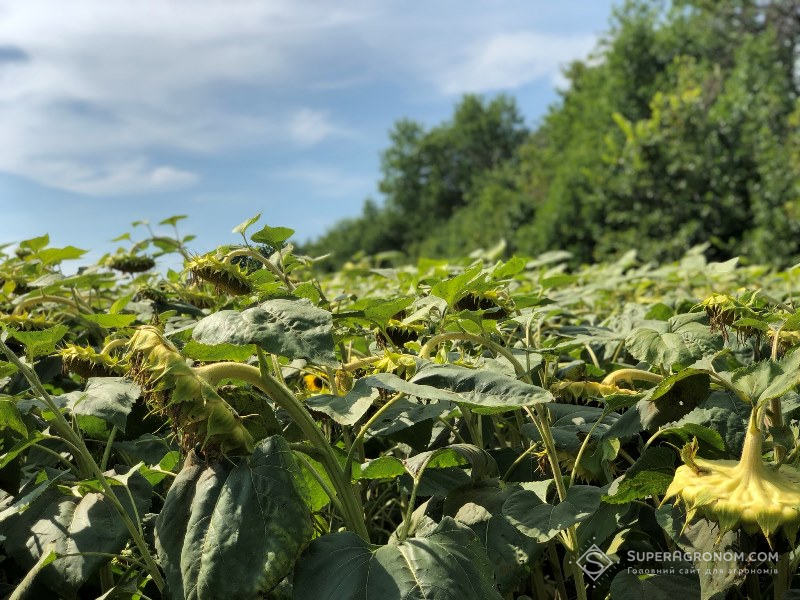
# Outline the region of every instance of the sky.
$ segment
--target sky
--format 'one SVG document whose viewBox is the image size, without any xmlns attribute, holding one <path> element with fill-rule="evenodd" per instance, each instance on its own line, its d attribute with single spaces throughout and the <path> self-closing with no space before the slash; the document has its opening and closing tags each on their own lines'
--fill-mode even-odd
<svg viewBox="0 0 800 600">
<path fill-rule="evenodd" d="M 348 0 L 341 2 L 305 0 L 0 0 L 0 245 L 49 233 L 53 246 L 73 245 L 90 250 L 89 259 L 120 246 L 110 240 L 128 231 L 138 240 L 146 233 L 130 223 L 145 219 L 154 224 L 174 214 L 190 215 L 179 227 L 198 237 L 189 247 L 199 253 L 238 240 L 230 229 L 251 216 L 262 212 L 261 224 L 294 228 L 299 241 L 319 235 L 342 217 L 357 215 L 368 196 L 379 200 L 380 154 L 388 145 L 388 134 L 397 119 L 411 118 L 431 127 L 447 119 L 463 93 L 513 94 L 529 126 L 535 126 L 566 84 L 560 69 L 573 60 L 587 58 L 608 25 L 614 0 L 429 0 Z"/>
</svg>

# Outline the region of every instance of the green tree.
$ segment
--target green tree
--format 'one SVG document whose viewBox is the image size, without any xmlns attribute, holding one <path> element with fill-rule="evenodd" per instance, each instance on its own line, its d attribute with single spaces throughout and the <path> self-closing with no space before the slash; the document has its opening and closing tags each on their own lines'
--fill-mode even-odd
<svg viewBox="0 0 800 600">
<path fill-rule="evenodd" d="M 487 101 L 479 96 L 466 95 L 455 108 L 452 119 L 428 130 L 418 123 L 408 120 L 399 120 L 390 134 L 390 145 L 382 157 L 382 178 L 378 187 L 386 199 L 381 209 L 371 202 L 367 202 L 360 217 L 343 221 L 309 247 L 305 251 L 336 252 L 338 261 L 345 260 L 359 250 L 370 254 L 387 250 L 401 250 L 412 255 L 418 255 L 422 249 L 438 253 L 440 249 L 437 239 L 438 233 L 454 214 L 469 203 L 473 190 L 486 174 L 513 159 L 519 146 L 526 140 L 528 133 L 514 101 L 505 95 Z"/>
</svg>

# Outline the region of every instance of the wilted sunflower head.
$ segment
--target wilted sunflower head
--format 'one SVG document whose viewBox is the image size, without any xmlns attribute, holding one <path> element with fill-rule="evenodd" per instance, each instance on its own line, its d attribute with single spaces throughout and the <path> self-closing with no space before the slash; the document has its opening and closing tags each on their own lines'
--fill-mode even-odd
<svg viewBox="0 0 800 600">
<path fill-rule="evenodd" d="M 674 497 L 683 502 L 687 510 L 687 521 L 697 513 L 719 523 L 722 533 L 740 526 L 749 534 L 762 532 L 767 538 L 780 531 L 784 532 L 788 539 L 794 539 L 800 527 L 800 471 L 786 465 L 776 468 L 765 463 L 762 458 L 762 434 L 752 418 L 746 434 L 741 460 L 707 460 L 696 458 L 689 464 L 681 466 L 676 470 L 675 476 L 665 495 L 665 500 Z"/>
<path fill-rule="evenodd" d="M 106 265 L 112 269 L 128 274 L 145 272 L 153 269 L 156 264 L 154 259 L 148 256 L 129 254 L 120 254 L 107 258 Z"/>
<path fill-rule="evenodd" d="M 416 362 L 413 356 L 389 351 L 386 351 L 383 357 L 372 365 L 373 372 L 377 373 L 381 372 L 394 373 L 397 375 L 408 379 L 414 375 L 416 371 Z"/>
<path fill-rule="evenodd" d="M 765 313 L 767 306 L 766 301 L 758 295 L 758 291 L 746 291 L 735 297 L 725 294 L 713 293 L 694 308 L 703 308 L 707 314 L 712 332 L 718 329 L 727 341 L 727 327 L 733 327 L 739 339 L 743 340 L 760 334 L 760 330 L 750 326 L 742 324 L 737 325 L 736 322 L 743 319 L 757 319 Z"/>
<path fill-rule="evenodd" d="M 116 358 L 105 354 L 99 353 L 89 346 L 83 347 L 71 344 L 67 344 L 59 353 L 62 359 L 64 373 L 72 372 L 86 379 L 93 377 L 111 377 L 123 374 L 123 369 Z"/>
<path fill-rule="evenodd" d="M 505 292 L 497 290 L 489 290 L 479 293 L 471 292 L 457 301 L 454 306 L 455 310 L 484 311 L 487 318 L 498 319 L 502 319 L 508 317 L 513 308 L 512 303 Z"/>
<path fill-rule="evenodd" d="M 32 316 L 26 313 L 16 315 L 11 314 L 0 316 L 0 323 L 2 323 L 16 329 L 26 331 L 42 330 L 50 328 L 56 325 L 56 323 L 47 319 L 46 317 L 40 315 Z"/>
<path fill-rule="evenodd" d="M 241 418 L 232 407 L 223 400 L 212 386 L 189 366 L 173 344 L 165 338 L 156 326 L 143 326 L 138 328 L 130 340 L 128 356 L 131 376 L 142 387 L 144 396 L 149 405 L 169 418 L 173 426 L 182 432 L 182 443 L 187 450 L 199 442 L 204 445 L 212 444 L 223 452 L 252 451 L 253 438 L 244 426 Z"/>
<path fill-rule="evenodd" d="M 579 381 L 563 381 L 551 385 L 550 391 L 555 397 L 565 401 L 576 401 L 584 399 L 610 396 L 613 395 L 635 395 L 639 393 L 635 390 L 625 388 L 621 388 L 612 384 L 605 384 L 601 382 Z"/>
<path fill-rule="evenodd" d="M 237 265 L 224 262 L 211 255 L 197 256 L 186 265 L 186 269 L 191 272 L 193 276 L 201 280 L 212 284 L 219 290 L 223 290 L 233 295 L 246 295 L 253 292 L 253 286 L 247 277 L 246 272 Z"/>
</svg>

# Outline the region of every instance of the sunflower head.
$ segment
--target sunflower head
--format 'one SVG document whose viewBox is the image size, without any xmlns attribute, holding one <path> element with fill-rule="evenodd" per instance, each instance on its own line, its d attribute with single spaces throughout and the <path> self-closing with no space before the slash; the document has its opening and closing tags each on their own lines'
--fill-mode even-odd
<svg viewBox="0 0 800 600">
<path fill-rule="evenodd" d="M 327 391 L 327 383 L 324 379 L 317 375 L 313 374 L 307 374 L 303 376 L 303 381 L 306 388 L 309 392 L 315 393 L 320 392 Z"/>
<path fill-rule="evenodd" d="M 729 295 L 713 293 L 695 307 L 704 309 L 709 319 L 709 323 L 712 331 L 719 330 L 727 341 L 728 336 L 727 329 L 732 326 L 740 340 L 745 340 L 751 337 L 760 335 L 760 330 L 746 325 L 735 325 L 736 321 L 747 318 L 757 320 L 764 314 L 767 307 L 765 300 L 754 291 L 747 291 L 735 297 Z"/>
<path fill-rule="evenodd" d="M 707 460 L 696 458 L 676 470 L 675 476 L 665 495 L 665 499 L 674 498 L 683 503 L 687 510 L 687 521 L 697 513 L 718 523 L 723 532 L 740 526 L 749 534 L 761 532 L 770 540 L 771 536 L 782 531 L 790 539 L 794 539 L 800 527 L 800 470 L 784 465 L 778 468 L 766 464 L 762 458 L 762 433 L 751 419 L 746 436 L 741 460 Z"/>
<path fill-rule="evenodd" d="M 32 316 L 28 314 L 23 314 L 17 315 L 9 314 L 0 316 L 0 322 L 13 328 L 24 331 L 35 331 L 49 329 L 57 324 L 43 316 Z"/>
<path fill-rule="evenodd" d="M 148 286 L 143 286 L 139 288 L 134 296 L 135 301 L 149 300 L 156 303 L 165 304 L 169 301 L 169 297 L 166 292 L 156 287 Z"/>
<path fill-rule="evenodd" d="M 253 438 L 244 426 L 241 416 L 217 394 L 216 390 L 190 367 L 175 347 L 153 326 L 141 326 L 134 334 L 129 343 L 128 357 L 131 367 L 130 372 L 135 381 L 141 385 L 146 400 L 152 408 L 168 417 L 174 427 L 182 433 L 181 440 L 185 450 L 197 443 L 214 446 L 224 452 L 252 451 Z"/>
<path fill-rule="evenodd" d="M 602 397 L 621 394 L 628 395 L 637 395 L 637 391 L 599 382 L 583 381 L 564 381 L 553 384 L 550 388 L 550 391 L 555 397 L 568 402 L 574 402 L 584 399 Z"/>
<path fill-rule="evenodd" d="M 109 377 L 121 375 L 123 371 L 118 359 L 108 355 L 96 352 L 93 348 L 68 344 L 59 354 L 62 359 L 64 374 L 72 372 L 86 379 L 93 377 Z"/>
<path fill-rule="evenodd" d="M 498 319 L 502 319 L 508 317 L 512 309 L 510 301 L 503 292 L 489 290 L 479 294 L 477 293 L 470 293 L 458 300 L 454 306 L 455 310 L 484 311 L 487 318 Z"/>
<path fill-rule="evenodd" d="M 106 262 L 106 266 L 118 271 L 129 274 L 146 272 L 152 270 L 156 265 L 155 261 L 152 257 L 132 254 L 120 254 L 110 257 Z"/>
<path fill-rule="evenodd" d="M 191 272 L 193 276 L 203 281 L 213 284 L 217 290 L 222 290 L 234 295 L 246 295 L 253 292 L 253 287 L 247 276 L 245 271 L 235 264 L 226 263 L 210 255 L 197 256 L 186 265 L 186 269 Z"/>
</svg>

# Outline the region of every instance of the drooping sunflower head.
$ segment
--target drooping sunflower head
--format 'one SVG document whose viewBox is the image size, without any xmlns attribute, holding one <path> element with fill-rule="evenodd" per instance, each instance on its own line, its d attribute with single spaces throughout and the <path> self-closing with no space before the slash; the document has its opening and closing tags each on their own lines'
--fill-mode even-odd
<svg viewBox="0 0 800 600">
<path fill-rule="evenodd" d="M 458 300 L 454 306 L 455 310 L 483 311 L 486 318 L 497 319 L 507 318 L 513 309 L 512 303 L 505 292 L 494 290 L 488 290 L 480 293 L 470 293 Z"/>
<path fill-rule="evenodd" d="M 591 398 L 604 397 L 615 395 L 636 395 L 638 391 L 625 388 L 621 388 L 612 384 L 605 384 L 601 382 L 581 381 L 563 381 L 551 385 L 550 391 L 555 397 L 568 402 L 574 402 Z"/>
<path fill-rule="evenodd" d="M 62 359 L 64 373 L 72 372 L 86 379 L 93 377 L 111 377 L 121 375 L 124 371 L 117 358 L 97 352 L 89 346 L 83 347 L 71 344 L 67 344 L 59 353 Z"/>
<path fill-rule="evenodd" d="M 675 476 L 665 495 L 665 499 L 675 498 L 685 505 L 687 512 L 687 520 L 698 513 L 713 521 L 718 522 L 722 531 L 728 531 L 740 526 L 749 534 L 760 532 L 769 540 L 776 533 L 783 532 L 788 539 L 794 539 L 800 527 L 800 470 L 784 465 L 778 468 L 766 464 L 762 458 L 762 432 L 751 422 L 747 432 L 741 460 L 707 460 L 696 458 L 676 470 Z"/>
<path fill-rule="evenodd" d="M 744 324 L 737 324 L 737 321 L 744 319 L 757 319 L 766 312 L 767 306 L 766 301 L 758 295 L 757 291 L 747 291 L 735 297 L 725 294 L 714 293 L 698 304 L 695 308 L 703 308 L 708 316 L 710 326 L 712 331 L 719 330 L 727 341 L 727 327 L 733 327 L 739 339 L 743 340 L 760 334 L 760 330 Z"/>
<path fill-rule="evenodd" d="M 235 410 L 219 396 L 214 388 L 188 365 L 176 347 L 163 336 L 158 328 L 153 326 L 141 326 L 130 339 L 128 356 L 131 376 L 142 388 L 146 400 L 151 407 L 169 418 L 173 427 L 181 432 L 181 442 L 185 449 L 191 448 L 197 443 L 218 447 L 222 452 L 252 451 L 253 439 L 243 424 L 243 420 Z"/>
<path fill-rule="evenodd" d="M 194 257 L 185 267 L 195 277 L 203 281 L 213 284 L 218 290 L 222 290 L 234 295 L 246 295 L 253 292 L 253 286 L 247 277 L 246 272 L 238 265 L 224 262 L 211 255 Z"/>
<path fill-rule="evenodd" d="M 146 272 L 152 270 L 156 265 L 155 261 L 152 257 L 132 254 L 118 254 L 108 258 L 106 262 L 106 266 L 118 271 L 129 274 Z"/>
<path fill-rule="evenodd" d="M 165 291 L 157 287 L 149 286 L 143 286 L 139 288 L 134 296 L 134 300 L 137 301 L 148 300 L 156 303 L 165 304 L 169 301 L 169 296 Z"/>
<path fill-rule="evenodd" d="M 0 315 L 0 322 L 13 328 L 25 331 L 35 331 L 47 329 L 56 325 L 55 321 L 50 321 L 44 316 L 39 315 L 33 316 L 26 313 L 16 315 L 12 314 L 4 315 Z"/>
</svg>

